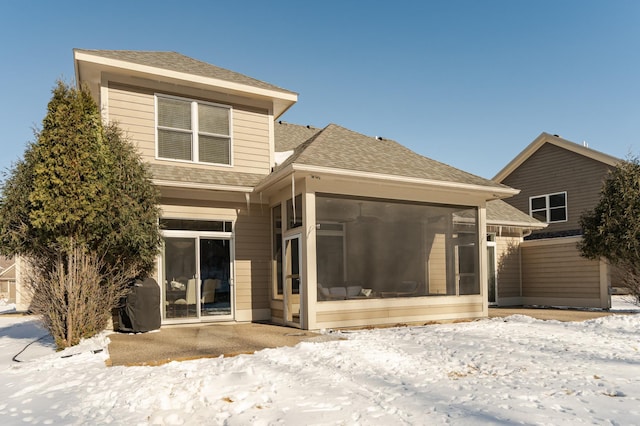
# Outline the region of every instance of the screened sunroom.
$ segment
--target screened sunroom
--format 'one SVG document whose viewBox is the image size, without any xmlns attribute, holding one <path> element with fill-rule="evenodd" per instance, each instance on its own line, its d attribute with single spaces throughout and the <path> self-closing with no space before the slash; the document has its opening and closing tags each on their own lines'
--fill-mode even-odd
<svg viewBox="0 0 640 426">
<path fill-rule="evenodd" d="M 483 252 L 479 248 L 483 240 L 480 236 L 480 207 L 476 207 L 315 192 L 284 199 L 272 207 L 273 267 L 272 320 L 296 327 L 315 329 L 327 327 L 353 326 L 478 317 L 484 315 L 482 273 Z"/>
<path fill-rule="evenodd" d="M 299 144 L 282 164 L 256 188 L 256 192 L 269 199 L 272 215 L 272 285 L 270 307 L 272 321 L 306 329 L 394 324 L 486 317 L 488 313 L 487 286 L 486 201 L 514 195 L 516 190 L 467 173 L 417 154 L 391 140 L 368 137 L 335 125 L 329 125 L 322 130 L 281 125 L 277 135 L 282 141 L 299 140 Z"/>
</svg>

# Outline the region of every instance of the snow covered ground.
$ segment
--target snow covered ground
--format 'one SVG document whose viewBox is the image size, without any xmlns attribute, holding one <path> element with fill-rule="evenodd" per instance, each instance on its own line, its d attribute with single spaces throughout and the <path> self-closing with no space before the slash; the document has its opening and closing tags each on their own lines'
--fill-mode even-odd
<svg viewBox="0 0 640 426">
<path fill-rule="evenodd" d="M 4 424 L 226 424 L 230 425 L 311 424 L 317 425 L 532 424 L 556 425 L 595 424 L 640 424 L 640 314 L 611 316 L 581 323 L 565 323 L 515 316 L 464 323 L 338 333 L 344 340 L 316 343 L 304 342 L 292 348 L 267 349 L 252 355 L 171 363 L 157 367 L 106 367 L 108 337 L 106 333 L 58 354 L 46 332 L 32 318 L 0 314 L 0 422 Z M 640 308 L 617 298 L 613 310 L 639 312 Z"/>
</svg>

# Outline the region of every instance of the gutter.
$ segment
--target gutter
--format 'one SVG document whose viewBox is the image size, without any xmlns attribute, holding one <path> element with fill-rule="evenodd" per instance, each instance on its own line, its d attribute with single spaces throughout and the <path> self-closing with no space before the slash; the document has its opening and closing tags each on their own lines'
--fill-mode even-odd
<svg viewBox="0 0 640 426">
<path fill-rule="evenodd" d="M 469 184 L 403 176 L 349 170 L 318 166 L 303 165 L 292 163 L 269 177 L 254 188 L 258 192 L 263 191 L 265 187 L 272 183 L 283 179 L 288 175 L 296 171 L 312 173 L 330 174 L 330 175 L 386 181 L 405 184 L 413 184 L 429 186 L 434 186 L 446 189 L 465 190 L 488 192 L 493 192 L 494 199 L 506 198 L 518 194 L 521 190 L 505 187 L 492 187 L 473 184 Z"/>
<path fill-rule="evenodd" d="M 543 229 L 549 225 L 545 223 L 535 224 L 525 222 L 505 221 L 487 220 L 486 223 L 487 225 L 498 226 L 516 227 L 534 229 Z"/>
</svg>

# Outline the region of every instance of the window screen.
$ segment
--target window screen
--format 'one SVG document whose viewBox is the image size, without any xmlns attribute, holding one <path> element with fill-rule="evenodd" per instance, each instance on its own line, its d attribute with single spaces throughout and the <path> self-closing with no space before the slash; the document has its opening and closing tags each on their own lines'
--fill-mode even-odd
<svg viewBox="0 0 640 426">
<path fill-rule="evenodd" d="M 231 128 L 230 123 L 231 111 L 229 107 L 198 102 L 189 100 L 158 96 L 157 101 L 157 152 L 159 158 L 218 164 L 231 164 Z"/>
</svg>

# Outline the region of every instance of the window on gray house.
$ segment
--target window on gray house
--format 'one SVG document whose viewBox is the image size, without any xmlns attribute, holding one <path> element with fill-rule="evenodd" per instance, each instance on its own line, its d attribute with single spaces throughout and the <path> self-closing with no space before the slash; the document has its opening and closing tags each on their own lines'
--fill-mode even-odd
<svg viewBox="0 0 640 426">
<path fill-rule="evenodd" d="M 543 222 L 547 223 L 562 222 L 567 221 L 567 192 L 558 192 L 534 197 L 530 197 L 530 215 L 534 218 Z"/>
</svg>

